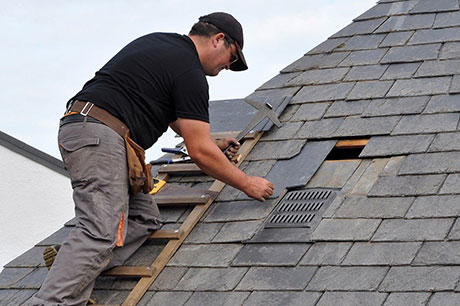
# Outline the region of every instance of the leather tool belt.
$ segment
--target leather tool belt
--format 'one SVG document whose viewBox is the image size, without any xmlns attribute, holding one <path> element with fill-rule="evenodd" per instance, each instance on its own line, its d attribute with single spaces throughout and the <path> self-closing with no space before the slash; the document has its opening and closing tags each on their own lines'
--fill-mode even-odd
<svg viewBox="0 0 460 306">
<path fill-rule="evenodd" d="M 129 129 L 123 122 L 105 110 L 97 106 L 90 102 L 78 101 L 72 101 L 65 116 L 74 114 L 78 114 L 91 117 L 98 120 L 112 129 L 122 137 L 124 138 L 125 142 L 129 176 L 130 192 L 135 194 L 141 191 L 146 194 L 152 190 L 154 186 L 151 174 L 151 164 L 145 165 L 145 150 L 132 140 L 129 136 Z"/>
</svg>

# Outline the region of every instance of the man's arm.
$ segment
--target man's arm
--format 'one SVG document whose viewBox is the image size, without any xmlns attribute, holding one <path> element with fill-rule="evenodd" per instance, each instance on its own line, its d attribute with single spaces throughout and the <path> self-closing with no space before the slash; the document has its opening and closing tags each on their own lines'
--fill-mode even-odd
<svg viewBox="0 0 460 306">
<path fill-rule="evenodd" d="M 209 124 L 203 121 L 183 118 L 178 118 L 175 122 L 170 125 L 173 130 L 183 137 L 189 154 L 195 163 L 207 174 L 246 193 L 249 196 L 262 202 L 273 194 L 273 184 L 264 178 L 251 176 L 247 175 L 232 164 L 225 156 L 220 149 L 214 142 L 210 135 L 210 129 Z"/>
</svg>

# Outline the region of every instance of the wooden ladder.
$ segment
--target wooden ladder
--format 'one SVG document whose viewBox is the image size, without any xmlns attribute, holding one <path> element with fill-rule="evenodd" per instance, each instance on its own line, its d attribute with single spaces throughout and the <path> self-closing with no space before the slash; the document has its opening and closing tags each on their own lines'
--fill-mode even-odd
<svg viewBox="0 0 460 306">
<path fill-rule="evenodd" d="M 140 279 L 121 306 L 134 306 L 139 302 L 189 234 L 210 206 L 214 199 L 220 192 L 224 188 L 225 184 L 216 179 L 205 194 L 168 196 L 162 196 L 161 192 L 155 196 L 155 200 L 159 206 L 194 205 L 194 208 L 186 218 L 178 230 L 158 230 L 151 234 L 149 238 L 154 239 L 169 240 L 163 249 L 150 266 L 121 266 L 113 268 L 103 273 L 103 276 L 140 277 Z M 172 164 L 160 166 L 159 172 L 159 178 L 167 181 L 170 175 L 179 174 L 196 174 L 202 172 L 195 164 Z M 253 133 L 247 135 L 239 151 L 239 157 L 236 166 L 239 167 L 263 134 L 261 132 Z M 232 134 L 213 134 L 214 138 L 220 138 L 226 136 L 235 136 Z"/>
</svg>

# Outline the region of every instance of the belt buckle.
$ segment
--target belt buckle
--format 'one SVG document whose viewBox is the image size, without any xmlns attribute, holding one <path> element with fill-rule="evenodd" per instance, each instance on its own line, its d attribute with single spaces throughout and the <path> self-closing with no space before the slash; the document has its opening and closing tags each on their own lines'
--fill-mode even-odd
<svg viewBox="0 0 460 306">
<path fill-rule="evenodd" d="M 84 116 L 85 118 L 91 110 L 93 108 L 94 104 L 90 102 L 86 102 L 85 106 L 84 106 L 80 112 L 80 114 Z"/>
</svg>

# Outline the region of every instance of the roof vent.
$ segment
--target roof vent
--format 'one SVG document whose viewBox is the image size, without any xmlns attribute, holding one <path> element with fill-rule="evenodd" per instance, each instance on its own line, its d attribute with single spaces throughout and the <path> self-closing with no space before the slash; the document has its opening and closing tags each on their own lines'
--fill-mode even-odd
<svg viewBox="0 0 460 306">
<path fill-rule="evenodd" d="M 322 216 L 336 195 L 336 190 L 332 189 L 310 188 L 303 188 L 303 189 L 289 190 L 284 196 L 267 219 L 263 227 L 250 241 L 245 241 L 249 243 L 278 242 L 305 242 L 310 241 L 310 236 L 321 220 Z"/>
</svg>

